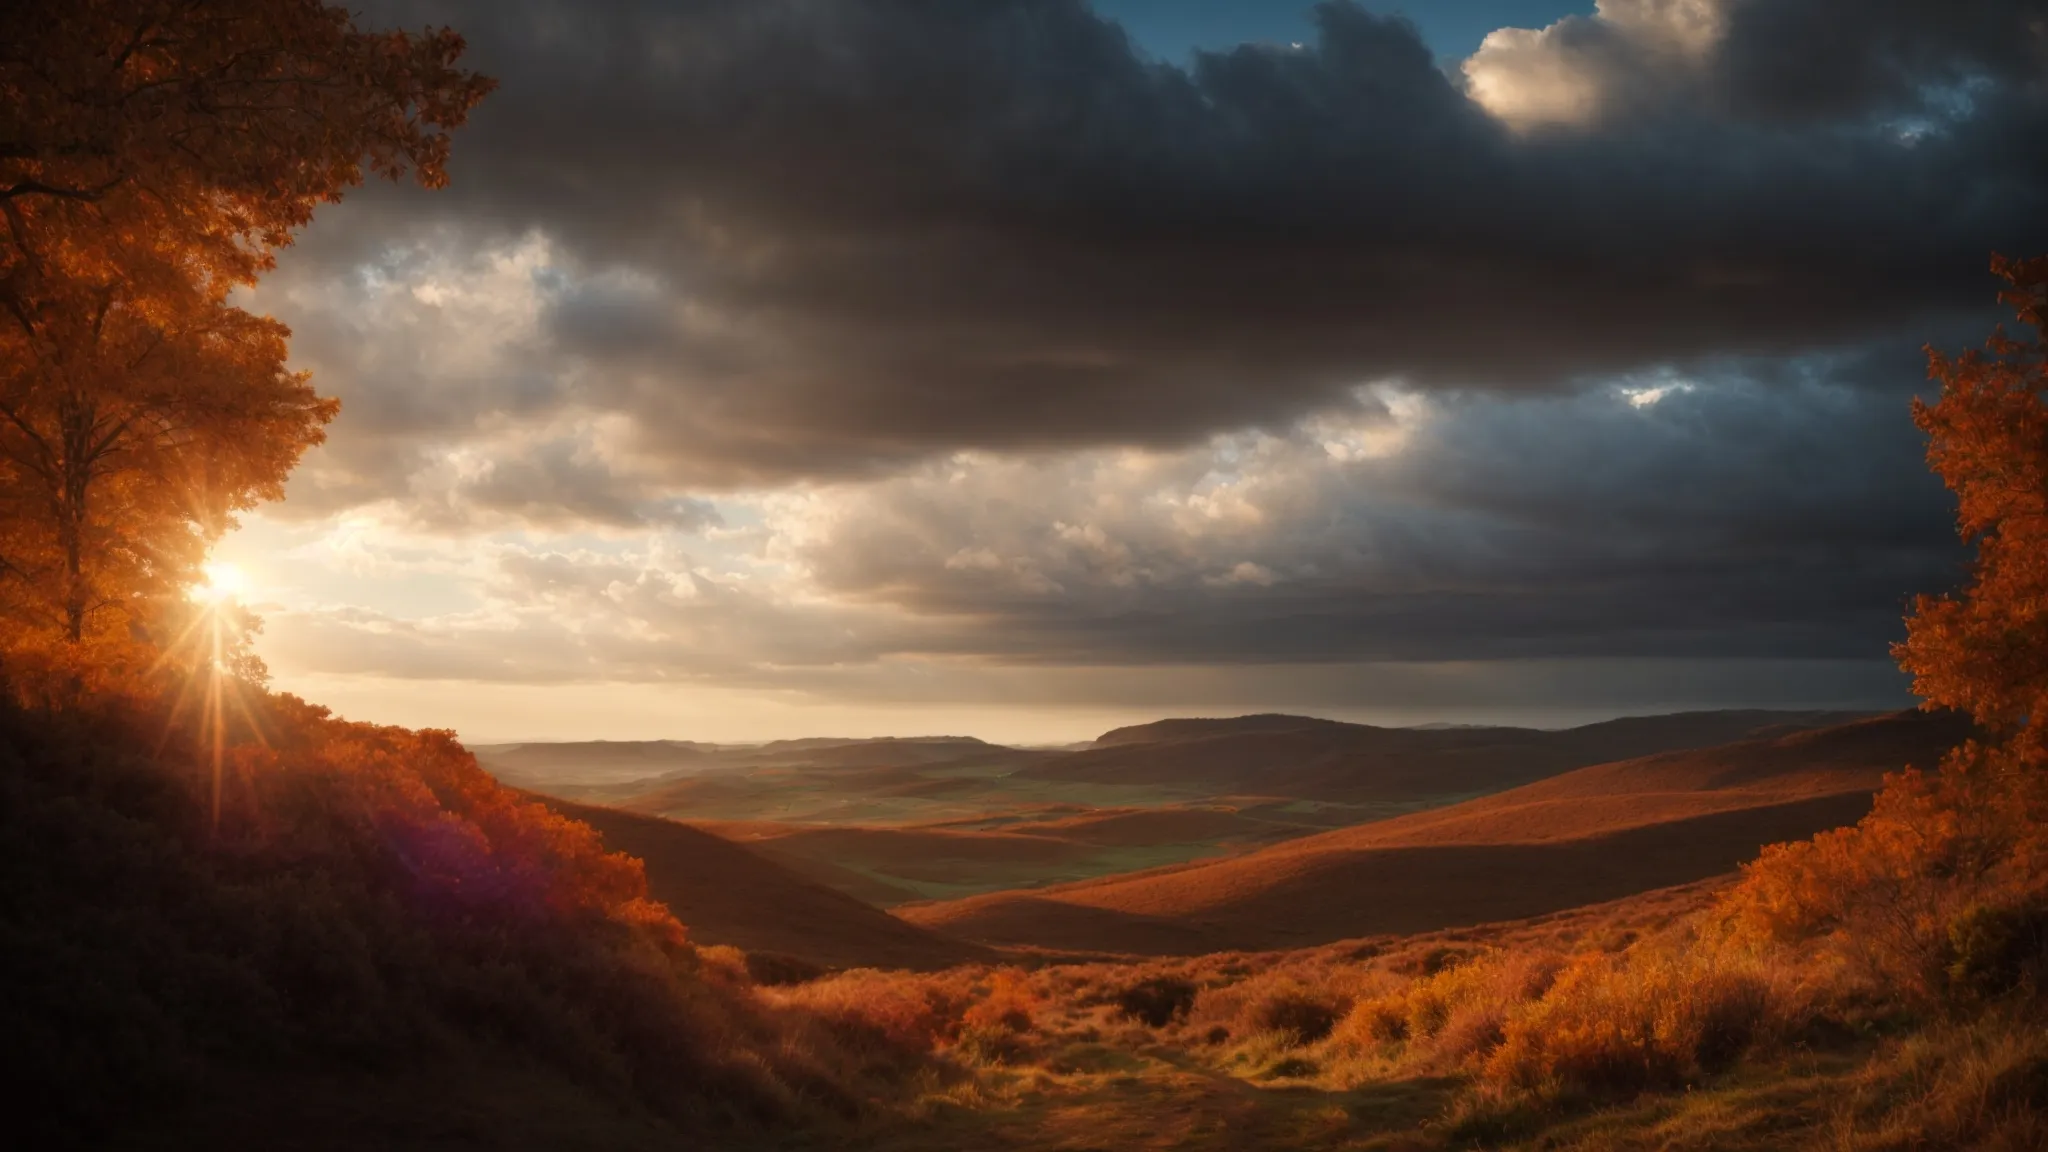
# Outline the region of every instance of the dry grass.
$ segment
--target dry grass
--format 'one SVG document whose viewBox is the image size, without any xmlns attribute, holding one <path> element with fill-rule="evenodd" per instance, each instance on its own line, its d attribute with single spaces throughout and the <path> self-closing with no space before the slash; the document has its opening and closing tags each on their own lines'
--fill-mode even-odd
<svg viewBox="0 0 2048 1152">
<path fill-rule="evenodd" d="M 1941 1027 L 1907 1038 L 1871 1063 L 1856 1079 L 1853 1093 L 1838 1106 L 1827 1144 L 1841 1152 L 1904 1152 L 1928 1148 L 1983 1149 L 1992 1152 L 2029 1152 L 2048 1147 L 2048 1032 L 2036 1019 L 2000 1014 L 1967 1024 Z"/>
</svg>

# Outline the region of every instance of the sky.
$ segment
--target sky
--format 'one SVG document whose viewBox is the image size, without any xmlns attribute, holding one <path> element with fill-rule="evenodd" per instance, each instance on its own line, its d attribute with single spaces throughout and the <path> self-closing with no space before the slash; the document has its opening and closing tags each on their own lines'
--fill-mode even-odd
<svg viewBox="0 0 2048 1152">
<path fill-rule="evenodd" d="M 1190 0 L 372 0 L 365 24 L 457 26 L 500 87 L 459 134 L 444 191 L 372 183 L 323 211 L 250 298 L 294 328 L 294 360 L 343 411 L 287 487 L 216 550 L 241 572 L 275 684 L 363 720 L 454 728 L 471 741 L 961 733 L 1014 742 L 1065 742 L 1157 716 L 1292 711 L 1373 722 L 1569 723 L 1690 707 L 1904 707 L 1913 699 L 1886 654 L 1913 594 L 1953 587 L 1965 557 L 1908 406 L 1927 391 L 1923 346 L 1974 346 L 1998 319 L 1989 255 L 2048 252 L 2048 146 L 2048 50 L 2045 0 L 1604 0 L 1596 7 L 1506 1 L 1412 4 L 1417 21 L 1355 5 Z"/>
</svg>

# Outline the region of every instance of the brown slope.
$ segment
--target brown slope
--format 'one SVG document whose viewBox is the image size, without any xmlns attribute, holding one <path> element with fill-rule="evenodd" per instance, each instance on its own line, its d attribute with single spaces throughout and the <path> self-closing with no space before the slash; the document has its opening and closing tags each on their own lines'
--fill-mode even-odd
<svg viewBox="0 0 2048 1152">
<path fill-rule="evenodd" d="M 1061 948 L 1177 954 L 1297 946 L 1378 933 L 1419 931 L 1535 915 L 1716 875 L 1753 856 L 1762 844 L 1805 836 L 1859 819 L 1884 772 L 1910 764 L 1929 765 L 1964 733 L 1954 717 L 1904 713 L 1817 731 L 1597 766 L 1457 806 L 1313 836 L 1221 860 L 1020 893 L 1002 893 L 896 910 L 901 917 L 973 939 Z"/>
<path fill-rule="evenodd" d="M 1137 847 L 1263 837 L 1274 838 L 1276 825 L 1245 816 L 1228 807 L 1170 807 L 1151 809 L 1107 809 L 1089 813 L 1011 824 L 1006 830 L 1018 834 L 1051 837 L 1082 844 L 1106 847 Z"/>
<path fill-rule="evenodd" d="M 1754 737 L 1839 724 L 1858 717 L 1852 713 L 1723 711 L 1626 718 L 1559 731 L 1498 727 L 1442 728 L 1384 728 L 1304 717 L 1264 715 L 1222 719 L 1178 719 L 1113 730 L 1088 749 L 1050 755 L 1017 771 L 1022 777 L 1107 783 L 1206 785 L 1220 792 L 1247 792 L 1340 801 L 1396 801 L 1497 791 L 1584 766 L 1667 751 L 1700 748 Z"/>
<path fill-rule="evenodd" d="M 1088 854 L 1086 845 L 1047 837 L 995 832 L 956 831 L 932 828 L 777 824 L 758 822 L 704 822 L 704 830 L 781 855 L 875 871 L 903 880 L 948 883 L 978 866 L 999 865 L 1044 868 L 1075 862 Z"/>
<path fill-rule="evenodd" d="M 645 863 L 650 895 L 668 905 L 699 944 L 729 944 L 746 950 L 782 953 L 832 967 L 872 967 L 932 970 L 990 957 L 986 949 L 892 917 L 852 897 L 799 876 L 783 866 L 709 832 L 665 819 L 558 800 L 545 800 L 551 808 L 596 828 L 608 849 L 637 857 Z"/>
</svg>

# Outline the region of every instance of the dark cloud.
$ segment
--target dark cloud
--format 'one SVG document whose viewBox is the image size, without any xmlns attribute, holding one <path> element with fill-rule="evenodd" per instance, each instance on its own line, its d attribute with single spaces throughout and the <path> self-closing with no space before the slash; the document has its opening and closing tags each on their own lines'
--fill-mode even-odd
<svg viewBox="0 0 2048 1152">
<path fill-rule="evenodd" d="M 1792 703 L 1879 707 L 1903 702 L 1904 683 L 1883 658 L 1911 593 L 1948 587 L 1960 572 L 1946 493 L 1918 464 L 1922 446 L 1905 413 L 1916 380 L 1872 374 L 1871 354 L 1760 365 L 1736 361 L 1696 375 L 1657 373 L 1566 396 L 1497 397 L 1383 392 L 1272 433 L 1237 433 L 1175 451 L 1095 450 L 1033 456 L 961 454 L 884 479 L 769 494 L 749 509 L 744 532 L 711 535 L 688 555 L 659 540 L 597 553 L 544 542 L 488 546 L 477 608 L 417 621 L 346 610 L 291 612 L 275 620 L 270 649 L 279 665 L 385 676 L 549 683 L 599 680 L 712 684 L 840 699 L 1298 707 L 1555 708 L 1597 699 L 1600 708 Z M 718 539 L 749 538 L 744 558 L 718 554 Z"/>
<path fill-rule="evenodd" d="M 1403 418 L 1380 452 L 1342 459 L 1342 428 L 1315 422 L 1280 438 L 1241 440 L 1137 466 L 1112 454 L 965 469 L 949 464 L 863 489 L 803 551 L 818 584 L 840 595 L 954 620 L 953 651 L 1051 663 L 1231 663 L 1527 659 L 1532 657 L 1875 658 L 1897 637 L 1908 593 L 1949 587 L 1960 570 L 1945 492 L 1917 464 L 1921 443 L 1905 416 L 1906 393 L 1840 384 L 1844 363 L 1811 362 L 1770 385 L 1741 374 L 1647 381 L 1636 391 L 1510 401 L 1450 398 Z"/>
<path fill-rule="evenodd" d="M 308 260 L 358 255 L 430 220 L 471 242 L 544 233 L 568 288 L 548 298 L 531 362 L 576 380 L 573 404 L 630 415 L 641 451 L 676 483 L 731 484 L 874 472 L 952 448 L 1184 442 L 1222 428 L 1283 423 L 1386 376 L 1438 388 L 1559 388 L 1605 373 L 1731 354 L 1787 354 L 1925 326 L 1985 301 L 1987 253 L 2048 247 L 2048 147 L 2048 120 L 2035 0 L 1846 4 L 1633 0 L 1544 35 L 1608 46 L 1544 57 L 1604 84 L 1622 66 L 1674 98 L 1629 100 L 1642 114 L 1561 131 L 1516 133 L 1438 67 L 1410 25 L 1344 4 L 1321 5 L 1314 45 L 1199 54 L 1191 71 L 1148 62 L 1078 0 L 672 0 L 423 0 L 372 7 L 373 18 L 453 23 L 472 39 L 476 63 L 505 80 L 459 143 L 454 189 L 425 198 L 375 190 L 309 245 Z M 1666 67 L 1641 30 L 1698 17 L 1718 30 L 1698 69 Z M 1976 86 L 1908 133 L 1876 113 L 1966 79 Z M 572 285 L 609 276 L 632 286 L 608 296 Z"/>
<path fill-rule="evenodd" d="M 1988 253 L 2048 250 L 2048 93 L 2041 0 L 1605 0 L 1598 14 L 1494 39 L 1451 75 L 1404 22 L 1326 3 L 1313 45 L 1198 54 L 1185 70 L 1150 62 L 1078 0 L 378 0 L 371 18 L 459 26 L 502 86 L 458 140 L 452 189 L 428 195 L 377 185 L 323 216 L 260 295 L 298 328 L 295 352 L 346 404 L 332 441 L 302 468 L 283 512 L 316 518 L 371 503 L 425 536 L 530 528 L 471 581 L 478 610 L 424 621 L 306 607 L 278 618 L 275 643 L 334 672 L 515 681 L 682 680 L 866 699 L 1174 699 L 1296 704 L 1409 694 L 1414 701 L 1879 702 L 1899 689 L 1882 658 L 1910 594 L 1950 585 L 1961 555 L 1905 406 L 1924 383 L 1919 343 L 1960 347 L 1988 331 Z M 602 538 L 588 554 L 543 534 Z"/>
<path fill-rule="evenodd" d="M 1833 119 L 1871 115 L 1949 114 L 1960 89 L 1975 83 L 2041 84 L 2048 55 L 2048 4 L 2024 0 L 1729 0 L 1729 33 L 1713 58 L 1716 83 L 1731 108 L 1746 114 L 1789 119 Z"/>
</svg>

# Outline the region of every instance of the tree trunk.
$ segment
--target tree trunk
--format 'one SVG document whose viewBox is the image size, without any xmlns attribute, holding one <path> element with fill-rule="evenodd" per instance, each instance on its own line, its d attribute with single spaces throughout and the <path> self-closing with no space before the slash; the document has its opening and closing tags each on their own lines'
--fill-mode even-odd
<svg viewBox="0 0 2048 1152">
<path fill-rule="evenodd" d="M 58 533 L 64 564 L 64 625 L 66 640 L 75 644 L 82 640 L 90 599 L 84 556 L 91 468 L 89 457 L 93 416 L 92 405 L 73 399 L 60 405 L 61 482 L 56 494 Z"/>
</svg>

